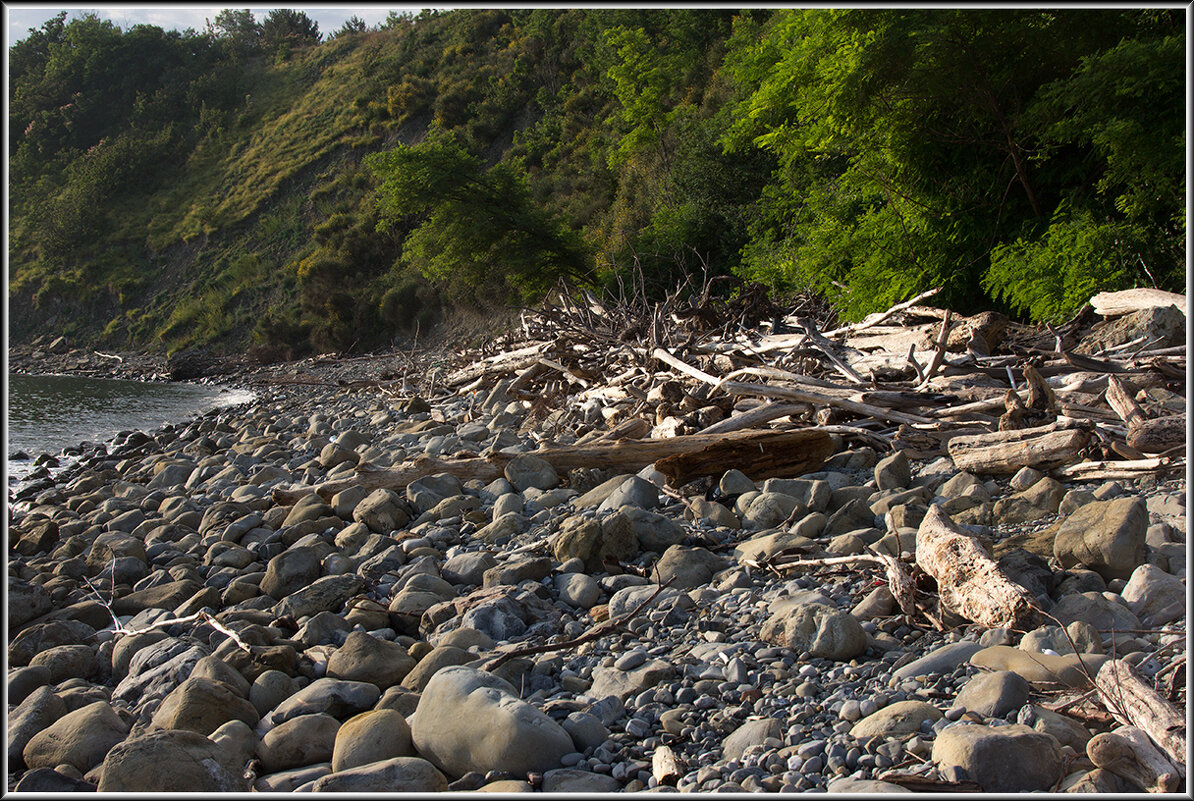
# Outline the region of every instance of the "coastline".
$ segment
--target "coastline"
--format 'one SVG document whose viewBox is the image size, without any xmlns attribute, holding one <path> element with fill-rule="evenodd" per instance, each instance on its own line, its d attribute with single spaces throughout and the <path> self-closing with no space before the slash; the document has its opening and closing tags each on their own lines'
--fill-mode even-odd
<svg viewBox="0 0 1194 801">
<path fill-rule="evenodd" d="M 1085 743 L 1110 726 L 1108 713 L 1084 694 L 1082 666 L 1128 665 L 1185 705 L 1185 687 L 1175 685 L 1185 647 L 1186 481 L 1173 474 L 1055 479 L 1042 470 L 975 476 L 944 456 L 918 456 L 831 436 L 832 452 L 796 478 L 747 478 L 749 448 L 699 482 L 668 488 L 652 459 L 639 471 L 548 463 L 548 455 L 614 428 L 569 428 L 535 403 L 550 392 L 511 389 L 512 378 L 534 368 L 490 357 L 508 378 L 438 380 L 435 372 L 469 355 L 394 352 L 253 366 L 229 360 L 194 380 L 252 387 L 256 400 L 148 431 L 134 431 L 90 452 L 10 506 L 9 684 L 12 709 L 10 791 L 157 791 L 177 784 L 171 766 L 207 760 L 213 770 L 187 781 L 195 791 L 643 791 L 870 791 L 925 787 L 996 792 L 1084 787 L 1100 792 L 1137 792 L 1145 787 L 1100 770 L 1085 755 Z M 908 611 L 869 551 L 918 569 L 930 563 L 925 520 L 980 549 L 1026 605 L 1061 619 L 971 619 L 924 596 Z M 50 371 L 101 367 L 69 352 L 25 366 Z M 401 753 L 373 752 L 371 742 L 393 743 L 404 724 L 415 732 Z M 669 403 L 654 377 L 644 413 L 653 421 Z M 1014 777 L 999 767 L 1027 748 L 1032 756 Z M 104 747 L 88 750 L 65 745 L 97 730 Z M 978 732 L 993 746 L 969 753 L 963 732 Z M 117 369 L 153 369 L 153 359 L 130 355 Z M 493 703 L 478 710 L 466 700 L 483 686 Z M 1053 712 L 1059 689 L 1076 718 Z M 801 571 L 784 571 L 793 554 L 811 558 Z M 482 742 L 511 744 L 492 760 Z M 1156 786 L 1171 792 L 1177 777 L 1160 776 Z"/>
</svg>

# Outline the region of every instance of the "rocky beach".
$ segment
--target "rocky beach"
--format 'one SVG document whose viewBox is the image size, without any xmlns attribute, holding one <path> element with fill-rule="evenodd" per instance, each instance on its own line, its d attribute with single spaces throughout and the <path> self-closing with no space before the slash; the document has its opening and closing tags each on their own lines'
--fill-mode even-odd
<svg viewBox="0 0 1194 801">
<path fill-rule="evenodd" d="M 151 431 L 129 431 L 10 492 L 8 523 L 8 791 L 427 792 L 1186 792 L 1186 470 L 1184 441 L 1148 449 L 1146 433 L 1185 410 L 1184 312 L 1154 304 L 1095 314 L 1035 346 L 1011 327 L 909 304 L 867 324 L 867 336 L 924 335 L 923 345 L 862 347 L 863 326 L 803 333 L 804 362 L 765 363 L 768 342 L 795 336 L 773 327 L 743 343 L 724 333 L 704 351 L 657 338 L 627 345 L 624 364 L 600 327 L 547 337 L 536 329 L 458 359 L 397 353 L 266 366 L 95 354 L 61 346 L 10 350 L 10 368 L 151 372 L 251 387 L 256 400 Z M 583 315 L 565 307 L 542 320 L 564 332 Z M 671 441 L 673 455 L 628 456 Z M 800 444 L 769 445 L 777 431 L 801 436 Z M 869 382 L 839 391 L 850 371 Z"/>
</svg>

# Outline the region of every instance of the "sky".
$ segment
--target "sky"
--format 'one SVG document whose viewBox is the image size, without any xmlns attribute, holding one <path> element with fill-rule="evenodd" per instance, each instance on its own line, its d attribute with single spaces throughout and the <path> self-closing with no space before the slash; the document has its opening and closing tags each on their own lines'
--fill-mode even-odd
<svg viewBox="0 0 1194 801">
<path fill-rule="evenodd" d="M 39 28 L 62 10 L 68 11 L 67 21 L 89 11 L 118 25 L 123 29 L 142 23 L 182 31 L 189 27 L 203 32 L 206 20 L 213 20 L 222 8 L 244 8 L 244 5 L 220 6 L 189 4 L 154 5 L 133 4 L 101 6 L 81 4 L 50 4 L 14 2 L 4 2 L 8 47 L 26 37 L 30 28 Z M 281 3 L 264 8 L 249 7 L 259 22 L 274 8 L 288 8 L 301 9 L 318 24 L 319 31 L 326 36 L 341 27 L 346 20 L 355 14 L 364 20 L 368 26 L 373 26 L 385 20 L 390 11 L 418 13 L 419 6 L 375 5 L 347 5 L 332 7 L 322 7 L 300 3 Z"/>
</svg>

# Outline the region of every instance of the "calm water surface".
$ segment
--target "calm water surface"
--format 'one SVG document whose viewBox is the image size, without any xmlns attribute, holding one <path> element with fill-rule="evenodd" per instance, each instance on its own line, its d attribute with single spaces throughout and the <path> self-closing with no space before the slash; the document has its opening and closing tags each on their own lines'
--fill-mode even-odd
<svg viewBox="0 0 1194 801">
<path fill-rule="evenodd" d="M 44 452 L 57 455 L 64 447 L 77 446 L 83 441 L 106 442 L 122 431 L 134 429 L 149 432 L 167 423 L 180 423 L 195 415 L 220 407 L 246 402 L 253 397 L 252 392 L 209 385 L 178 383 L 156 383 L 68 376 L 43 376 L 9 375 L 7 411 L 6 457 L 21 450 L 33 458 Z M 8 460 L 10 481 L 28 473 L 32 463 Z"/>
</svg>

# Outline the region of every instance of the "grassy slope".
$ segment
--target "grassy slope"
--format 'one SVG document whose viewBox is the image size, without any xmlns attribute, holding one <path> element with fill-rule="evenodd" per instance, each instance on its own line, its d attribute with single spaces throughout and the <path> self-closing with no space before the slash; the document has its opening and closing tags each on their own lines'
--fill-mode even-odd
<svg viewBox="0 0 1194 801">
<path fill-rule="evenodd" d="M 106 210 L 113 223 L 108 247 L 121 243 L 120 256 L 58 274 L 51 283 L 14 257 L 10 285 L 12 304 L 11 338 L 18 342 L 43 332 L 47 319 L 80 340 L 172 350 L 200 343 L 228 349 L 243 347 L 256 320 L 270 309 L 294 305 L 297 289 L 296 264 L 314 249 L 312 229 L 339 206 L 358 202 L 361 191 L 344 178 L 364 154 L 393 141 L 393 132 L 384 129 L 372 134 L 363 126 L 357 98 L 377 89 L 362 70 L 369 39 L 386 39 L 385 33 L 337 40 L 300 53 L 284 64 L 249 63 L 244 69 L 246 100 L 237 116 L 201 142 L 166 184 L 149 198 L 127 198 Z"/>
</svg>

